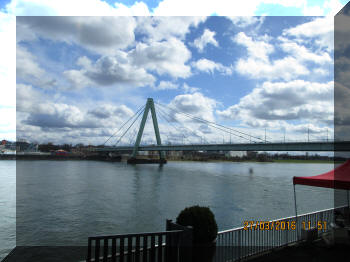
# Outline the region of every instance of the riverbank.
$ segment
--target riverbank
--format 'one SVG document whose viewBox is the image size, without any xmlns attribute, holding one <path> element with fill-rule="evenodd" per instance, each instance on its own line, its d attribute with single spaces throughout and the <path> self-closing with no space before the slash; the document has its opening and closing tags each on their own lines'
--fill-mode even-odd
<svg viewBox="0 0 350 262">
<path fill-rule="evenodd" d="M 321 164 L 333 164 L 344 163 L 345 161 L 322 160 L 293 160 L 295 159 L 287 160 L 270 160 L 266 161 L 252 160 L 225 160 L 221 159 L 205 160 L 191 160 L 183 159 L 185 160 L 177 159 L 168 159 L 168 161 L 173 162 L 200 162 L 219 163 L 223 162 L 236 163 L 292 163 L 299 164 L 297 163 L 306 164 L 304 163 L 316 164 L 320 163 Z"/>
<path fill-rule="evenodd" d="M 88 160 L 103 161 L 116 162 L 120 162 L 121 160 L 121 156 L 110 157 L 105 155 L 92 155 L 88 156 L 80 155 L 62 155 L 40 154 L 16 154 L 18 155 L 2 154 L 4 155 L 0 155 L 0 160 Z"/>
<path fill-rule="evenodd" d="M 16 154 L 18 155 L 10 154 L 0 154 L 0 160 L 86 160 L 101 161 L 118 162 L 122 161 L 122 156 L 117 156 L 111 157 L 104 155 L 92 155 L 88 156 L 80 155 L 60 155 L 38 154 Z M 245 160 L 217 159 L 176 159 L 168 158 L 167 161 L 174 162 L 199 162 L 218 163 L 222 162 L 235 163 L 287 163 L 304 164 L 308 163 L 313 164 L 335 164 L 342 163 L 345 161 L 321 160 L 302 160 L 298 159 L 274 160 L 268 160 L 262 161 L 251 159 L 253 160 Z"/>
</svg>

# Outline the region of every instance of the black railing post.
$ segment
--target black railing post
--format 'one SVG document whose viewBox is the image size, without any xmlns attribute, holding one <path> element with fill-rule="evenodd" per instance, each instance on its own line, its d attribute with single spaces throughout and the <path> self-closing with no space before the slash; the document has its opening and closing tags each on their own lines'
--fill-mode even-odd
<svg viewBox="0 0 350 262">
<path fill-rule="evenodd" d="M 190 262 L 192 261 L 192 257 L 193 239 L 193 229 L 191 226 L 187 226 L 185 230 L 181 233 L 180 248 L 181 259 L 180 261 Z"/>
<path fill-rule="evenodd" d="M 124 248 L 125 246 L 124 241 L 124 237 L 123 235 L 120 239 L 120 245 L 119 256 L 120 260 L 118 261 L 123 262 L 124 262 Z"/>
<path fill-rule="evenodd" d="M 99 239 L 95 239 L 95 262 L 99 262 L 100 252 L 100 241 Z"/>
<path fill-rule="evenodd" d="M 132 262 L 132 238 L 130 235 L 128 238 L 128 246 L 127 251 L 128 249 L 127 260 L 128 262 Z"/>
<path fill-rule="evenodd" d="M 116 238 L 113 238 L 112 241 L 112 262 L 116 262 L 116 258 L 117 248 Z"/>
<path fill-rule="evenodd" d="M 91 239 L 89 236 L 88 241 L 88 251 L 87 258 L 87 262 L 90 262 L 91 260 Z"/>
<path fill-rule="evenodd" d="M 143 237 L 143 262 L 146 262 L 147 260 L 147 256 L 148 250 L 147 250 L 148 248 L 147 237 L 145 234 Z"/>
<path fill-rule="evenodd" d="M 140 236 L 136 236 L 136 240 L 135 255 L 135 262 L 139 262 L 140 260 Z"/>
</svg>

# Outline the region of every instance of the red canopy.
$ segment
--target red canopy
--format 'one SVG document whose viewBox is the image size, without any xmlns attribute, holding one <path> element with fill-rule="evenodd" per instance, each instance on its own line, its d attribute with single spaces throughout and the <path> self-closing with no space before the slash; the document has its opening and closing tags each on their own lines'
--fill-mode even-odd
<svg viewBox="0 0 350 262">
<path fill-rule="evenodd" d="M 345 189 L 350 190 L 350 159 L 343 164 L 339 166 L 333 170 L 323 174 L 309 177 L 293 177 L 293 184 L 309 185 L 310 186 L 323 187 L 339 189 Z"/>
</svg>

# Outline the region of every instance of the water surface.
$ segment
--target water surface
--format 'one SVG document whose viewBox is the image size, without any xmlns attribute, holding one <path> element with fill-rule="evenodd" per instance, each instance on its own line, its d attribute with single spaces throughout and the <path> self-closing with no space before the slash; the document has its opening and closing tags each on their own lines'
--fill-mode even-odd
<svg viewBox="0 0 350 262">
<path fill-rule="evenodd" d="M 17 245 L 87 245 L 87 236 L 165 230 L 165 219 L 174 219 L 183 208 L 197 204 L 210 207 L 214 213 L 220 230 L 241 226 L 244 220 L 260 220 L 284 217 L 294 215 L 294 205 L 292 177 L 316 175 L 333 169 L 333 164 L 260 163 L 203 162 L 170 162 L 162 167 L 155 165 L 128 165 L 124 163 L 112 163 L 93 161 L 17 161 Z M 329 189 L 297 186 L 298 214 L 333 207 L 333 191 Z M 11 243 L 7 247 L 13 246 L 15 237 L 8 224 L 13 223 L 14 195 L 3 202 L 1 207 L 8 219 L 0 224 L 1 232 L 5 232 L 5 237 L 2 242 Z M 15 181 L 14 175 L 6 172 L 1 174 L 2 187 L 9 190 Z M 1 191 L 5 198 L 11 194 Z M 253 174 L 249 173 L 249 168 L 253 168 Z M 3 160 L 0 165 L 7 165 Z"/>
</svg>

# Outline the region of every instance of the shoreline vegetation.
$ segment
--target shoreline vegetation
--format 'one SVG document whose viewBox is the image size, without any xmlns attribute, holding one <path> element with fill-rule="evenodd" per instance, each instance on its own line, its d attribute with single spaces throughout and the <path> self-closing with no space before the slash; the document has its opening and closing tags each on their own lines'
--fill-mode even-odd
<svg viewBox="0 0 350 262">
<path fill-rule="evenodd" d="M 177 158 L 167 157 L 167 161 L 174 162 L 224 162 L 247 163 L 251 162 L 254 163 L 310 163 L 328 164 L 335 163 L 333 164 L 342 163 L 346 160 L 340 159 L 335 160 L 331 159 L 272 159 L 274 158 L 266 159 L 254 159 L 226 158 L 219 159 L 215 158 L 211 159 L 206 157 L 206 158 L 195 157 Z M 23 155 L 17 154 L 18 155 L 0 154 L 0 160 L 64 160 L 82 160 L 116 162 L 123 162 L 127 160 L 126 156 L 120 157 L 122 156 L 109 157 L 101 155 L 93 155 L 89 156 L 77 155 L 53 155 L 27 154 Z M 154 160 L 154 157 L 149 158 Z"/>
</svg>

